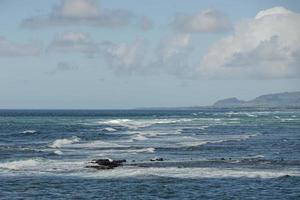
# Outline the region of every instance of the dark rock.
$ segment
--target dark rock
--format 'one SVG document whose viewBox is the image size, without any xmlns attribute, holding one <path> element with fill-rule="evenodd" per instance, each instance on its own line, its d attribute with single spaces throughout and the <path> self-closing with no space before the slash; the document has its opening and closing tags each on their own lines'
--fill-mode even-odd
<svg viewBox="0 0 300 200">
<path fill-rule="evenodd" d="M 115 168 L 111 166 L 99 165 L 93 165 L 89 166 L 86 166 L 86 168 L 93 168 L 99 170 L 104 170 L 111 169 Z"/>
<path fill-rule="evenodd" d="M 287 179 L 285 178 L 291 178 L 293 176 L 286 174 L 288 175 L 284 175 L 279 178 Z"/>
<path fill-rule="evenodd" d="M 111 169 L 115 168 L 116 167 L 122 166 L 125 161 L 126 163 L 126 160 L 118 160 L 102 159 L 96 159 L 98 160 L 94 160 L 90 163 L 96 164 L 98 165 L 94 165 L 86 166 L 86 168 L 92 168 L 100 170 Z"/>
<path fill-rule="evenodd" d="M 162 158 L 152 158 L 154 159 L 150 159 L 150 161 L 164 161 L 164 159 Z"/>
</svg>

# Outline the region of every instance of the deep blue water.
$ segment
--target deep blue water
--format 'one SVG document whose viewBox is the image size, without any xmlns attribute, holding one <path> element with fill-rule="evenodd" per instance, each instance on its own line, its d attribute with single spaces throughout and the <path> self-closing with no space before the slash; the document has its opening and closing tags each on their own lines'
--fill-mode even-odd
<svg viewBox="0 0 300 200">
<path fill-rule="evenodd" d="M 0 199 L 168 199 L 300 199 L 300 109 L 203 109 L 201 110 L 0 110 Z M 91 160 L 99 158 L 122 159 L 127 159 L 126 165 L 110 170 L 99 170 L 87 168 Z M 150 158 L 164 158 L 163 162 L 151 162 Z"/>
</svg>

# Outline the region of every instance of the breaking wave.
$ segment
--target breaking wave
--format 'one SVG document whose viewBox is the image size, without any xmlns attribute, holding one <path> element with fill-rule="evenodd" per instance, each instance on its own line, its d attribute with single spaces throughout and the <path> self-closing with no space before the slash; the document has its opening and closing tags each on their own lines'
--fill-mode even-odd
<svg viewBox="0 0 300 200">
<path fill-rule="evenodd" d="M 117 130 L 111 127 L 107 127 L 107 128 L 102 129 L 103 131 L 110 132 L 116 132 Z"/>
<path fill-rule="evenodd" d="M 29 169 L 39 164 L 39 161 L 34 159 L 29 159 L 27 160 L 11 161 L 10 162 L 0 163 L 0 169 L 19 170 L 29 168 Z"/>
<path fill-rule="evenodd" d="M 123 168 L 119 168 L 109 171 L 100 171 L 92 173 L 87 173 L 81 174 L 81 176 L 97 178 L 109 178 L 132 177 L 156 176 L 160 177 L 183 178 L 239 178 L 243 177 L 252 178 L 265 178 L 263 179 L 271 178 L 275 178 L 285 176 L 287 175 L 292 176 L 300 176 L 300 172 L 289 170 L 280 170 L 282 171 L 274 170 L 265 170 L 231 169 L 209 168 L 179 168 L 175 167 L 155 168 L 154 167 L 146 168 L 125 167 Z"/>
<path fill-rule="evenodd" d="M 68 139 L 58 139 L 53 142 L 49 147 L 54 148 L 60 148 L 64 146 L 65 145 L 67 145 L 75 143 L 80 141 L 80 138 L 76 136 L 74 136 Z"/>
<path fill-rule="evenodd" d="M 184 118 L 180 118 L 182 119 L 114 119 L 110 120 L 98 121 L 97 123 L 102 125 L 121 126 L 126 127 L 130 129 L 135 129 L 147 127 L 157 124 L 170 124 L 184 122 L 189 122 L 195 119 Z"/>
<path fill-rule="evenodd" d="M 25 130 L 20 133 L 27 134 L 33 134 L 38 132 L 35 130 Z"/>
</svg>

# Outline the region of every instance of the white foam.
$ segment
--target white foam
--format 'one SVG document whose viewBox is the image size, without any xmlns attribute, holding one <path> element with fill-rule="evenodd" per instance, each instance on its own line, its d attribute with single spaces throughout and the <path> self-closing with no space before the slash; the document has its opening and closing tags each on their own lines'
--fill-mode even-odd
<svg viewBox="0 0 300 200">
<path fill-rule="evenodd" d="M 140 149 L 136 150 L 130 150 L 128 151 L 133 151 L 137 153 L 154 153 L 155 152 L 155 148 L 153 148 L 149 147 L 149 148 Z"/>
<path fill-rule="evenodd" d="M 96 178 L 112 178 L 129 177 L 152 176 L 166 177 L 179 178 L 226 178 L 230 177 L 237 178 L 243 177 L 254 178 L 274 178 L 283 176 L 287 175 L 296 176 L 300 176 L 300 173 L 296 171 L 280 170 L 281 171 L 271 170 L 262 170 L 240 169 L 230 169 L 208 168 L 179 168 L 175 167 L 157 168 L 147 168 L 125 167 L 117 168 L 113 170 L 102 171 L 98 171 L 93 173 L 88 173 L 80 174 L 80 176 L 91 177 Z"/>
<path fill-rule="evenodd" d="M 199 146 L 209 143 L 206 141 L 188 141 L 186 142 L 182 142 L 181 141 L 180 146 L 187 147 L 192 147 Z"/>
<path fill-rule="evenodd" d="M 31 168 L 38 165 L 39 162 L 37 160 L 33 159 L 29 159 L 27 160 L 11 161 L 10 162 L 0 163 L 0 169 L 19 170 L 22 169 Z"/>
<path fill-rule="evenodd" d="M 94 141 L 83 143 L 72 144 L 72 148 L 84 148 L 88 149 L 101 148 L 112 148 L 125 147 L 129 147 L 125 145 L 121 145 L 116 143 L 108 142 L 100 140 L 96 140 Z"/>
<path fill-rule="evenodd" d="M 138 134 L 142 135 L 140 136 L 153 137 L 160 136 L 175 135 L 181 134 L 181 129 L 177 130 L 167 130 L 161 131 L 163 130 L 157 131 L 144 131 Z"/>
<path fill-rule="evenodd" d="M 210 127 L 211 126 L 206 125 L 205 126 L 197 127 L 197 129 L 202 130 L 204 130 Z"/>
<path fill-rule="evenodd" d="M 67 138 L 63 139 L 58 139 L 53 142 L 52 145 L 49 146 L 52 148 L 60 148 L 65 145 L 72 144 L 80 141 L 80 138 L 76 136 L 73 136 L 73 137 L 66 139 Z"/>
<path fill-rule="evenodd" d="M 148 138 L 140 134 L 136 134 L 138 135 L 134 135 L 132 138 L 132 140 L 143 141 L 148 139 Z"/>
<path fill-rule="evenodd" d="M 36 130 L 25 130 L 21 133 L 26 134 L 33 134 L 37 132 Z"/>
<path fill-rule="evenodd" d="M 109 178 L 132 177 L 157 176 L 162 177 L 185 178 L 226 178 L 230 177 L 237 178 L 243 177 L 254 178 L 274 178 L 287 175 L 294 176 L 300 176 L 300 172 L 296 170 L 282 170 L 260 169 L 249 169 L 237 168 L 233 169 L 225 168 L 186 168 L 169 167 L 161 168 L 150 167 L 150 168 L 127 166 L 116 168 L 112 170 L 97 170 L 84 168 L 89 164 L 87 161 L 79 160 L 63 160 L 29 159 L 27 160 L 23 160 L 0 163 L 0 172 L 4 172 L 5 175 L 10 175 L 9 171 L 2 171 L 3 169 L 12 171 L 13 175 L 21 175 L 25 174 L 36 175 L 45 174 L 53 176 L 73 176 L 97 178 Z"/>
<path fill-rule="evenodd" d="M 259 158 L 264 158 L 266 156 L 260 155 L 256 155 L 252 156 L 242 157 L 245 159 Z"/>
<path fill-rule="evenodd" d="M 223 137 L 226 137 L 222 139 L 216 138 L 212 138 L 204 140 L 202 140 L 197 138 L 191 137 L 182 137 L 182 139 L 183 141 L 178 144 L 182 147 L 192 147 L 204 145 L 210 143 L 220 143 L 228 141 L 239 141 L 246 140 L 252 137 L 259 135 L 260 134 L 244 134 L 242 135 L 227 135 Z"/>
<path fill-rule="evenodd" d="M 62 155 L 63 153 L 63 152 L 59 150 L 55 150 L 53 153 L 57 155 Z"/>
<path fill-rule="evenodd" d="M 102 129 L 103 130 L 109 132 L 116 132 L 117 130 L 113 128 L 109 127 Z"/>
<path fill-rule="evenodd" d="M 249 117 L 257 117 L 256 113 L 257 114 L 259 113 L 251 112 L 231 112 L 233 111 L 225 113 L 230 116 L 235 115 L 243 115 Z"/>
<path fill-rule="evenodd" d="M 292 121 L 298 121 L 298 119 L 292 118 L 281 118 L 282 123 L 283 122 Z"/>
<path fill-rule="evenodd" d="M 132 149 L 124 149 L 126 150 L 122 149 L 118 150 L 117 149 L 113 150 L 102 151 L 109 154 L 111 155 L 112 154 L 120 155 L 118 154 L 130 154 L 145 153 L 153 153 L 155 152 L 155 148 L 149 147 L 148 148 Z"/>
<path fill-rule="evenodd" d="M 83 169 L 87 165 L 87 161 L 77 160 L 57 160 L 37 159 L 26 159 L 28 160 L 9 161 L 11 162 L 0 163 L 0 169 L 12 170 L 13 171 L 24 172 L 34 174 L 38 174 L 46 172 L 61 172 L 65 173 L 78 172 Z"/>
<path fill-rule="evenodd" d="M 195 119 L 185 118 L 182 118 L 178 119 L 120 119 L 102 120 L 97 122 L 98 124 L 107 125 L 118 126 L 122 126 L 135 130 L 139 128 L 142 128 L 157 124 L 168 124 L 184 122 L 188 122 L 193 120 Z"/>
</svg>

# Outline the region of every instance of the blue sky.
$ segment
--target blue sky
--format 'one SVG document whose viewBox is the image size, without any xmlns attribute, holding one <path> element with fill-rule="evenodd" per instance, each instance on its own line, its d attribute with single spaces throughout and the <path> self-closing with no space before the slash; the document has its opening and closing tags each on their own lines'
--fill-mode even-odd
<svg viewBox="0 0 300 200">
<path fill-rule="evenodd" d="M 300 2 L 287 0 L 251 1 L 220 0 L 216 1 L 183 0 L 108 0 L 55 0 L 51 1 L 27 0 L 0 0 L 0 93 L 1 91 L 0 108 L 55 108 L 80 109 L 131 108 L 140 107 L 209 105 L 219 99 L 233 96 L 247 100 L 262 94 L 289 91 L 296 91 L 300 89 Z"/>
</svg>

